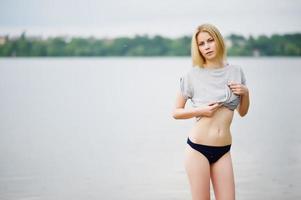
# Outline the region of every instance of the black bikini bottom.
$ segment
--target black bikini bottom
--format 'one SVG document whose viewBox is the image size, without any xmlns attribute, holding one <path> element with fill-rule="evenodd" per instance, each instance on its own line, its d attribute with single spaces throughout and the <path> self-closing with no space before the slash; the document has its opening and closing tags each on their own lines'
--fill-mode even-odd
<svg viewBox="0 0 301 200">
<path fill-rule="evenodd" d="M 202 154 L 208 159 L 209 163 L 210 164 L 211 164 L 217 161 L 225 154 L 229 151 L 230 151 L 231 145 L 221 146 L 211 146 L 194 143 L 188 137 L 187 142 L 191 147 Z"/>
</svg>

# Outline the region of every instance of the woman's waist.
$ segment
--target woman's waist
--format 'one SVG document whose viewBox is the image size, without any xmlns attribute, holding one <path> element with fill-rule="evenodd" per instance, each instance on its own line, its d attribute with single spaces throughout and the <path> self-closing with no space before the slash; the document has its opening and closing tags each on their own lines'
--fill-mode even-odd
<svg viewBox="0 0 301 200">
<path fill-rule="evenodd" d="M 207 126 L 202 127 L 198 126 L 194 126 L 191 130 L 189 134 L 189 137 L 193 138 L 194 140 L 195 141 L 200 144 L 218 146 L 227 145 L 232 143 L 232 138 L 230 128 L 230 126 L 213 126 L 205 127 Z"/>
<path fill-rule="evenodd" d="M 215 124 L 211 125 L 199 124 L 195 124 L 191 130 L 196 133 L 204 135 L 219 136 L 219 137 L 225 135 L 231 134 L 230 125 L 221 124 L 219 125 Z"/>
<path fill-rule="evenodd" d="M 230 128 L 233 117 L 234 112 L 224 107 L 225 108 L 220 108 L 216 111 L 212 117 L 202 117 L 196 122 L 191 130 L 190 134 L 195 140 L 200 142 L 202 144 L 213 144 L 217 145 L 226 144 L 230 144 L 231 142 L 231 135 Z"/>
</svg>

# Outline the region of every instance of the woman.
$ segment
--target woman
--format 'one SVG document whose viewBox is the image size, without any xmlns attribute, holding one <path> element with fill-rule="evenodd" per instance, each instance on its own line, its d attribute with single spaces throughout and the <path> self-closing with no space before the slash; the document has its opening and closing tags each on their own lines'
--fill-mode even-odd
<svg viewBox="0 0 301 200">
<path fill-rule="evenodd" d="M 191 47 L 193 66 L 187 73 L 180 78 L 180 90 L 177 96 L 176 103 L 176 107 L 173 112 L 174 119 L 186 119 L 196 117 L 196 122 L 188 135 L 186 148 L 185 169 L 188 177 L 193 200 L 206 200 L 210 199 L 210 178 L 212 183 L 216 200 L 235 200 L 235 190 L 234 177 L 230 150 L 232 142 L 230 128 L 235 108 L 241 117 L 247 114 L 249 106 L 249 91 L 246 85 L 246 81 L 244 73 L 241 67 L 228 64 L 226 61 L 226 51 L 224 41 L 218 29 L 214 26 L 210 24 L 203 24 L 197 28 L 192 38 Z M 185 104 L 189 98 L 192 103 L 193 108 L 185 108 Z"/>
</svg>

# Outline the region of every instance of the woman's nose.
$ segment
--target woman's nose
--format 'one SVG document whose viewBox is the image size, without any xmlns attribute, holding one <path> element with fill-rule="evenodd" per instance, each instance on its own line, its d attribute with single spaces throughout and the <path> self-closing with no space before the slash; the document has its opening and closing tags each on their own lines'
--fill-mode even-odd
<svg viewBox="0 0 301 200">
<path fill-rule="evenodd" d="M 204 47 L 206 48 L 204 49 L 208 49 L 209 47 L 208 43 L 205 43 Z"/>
</svg>

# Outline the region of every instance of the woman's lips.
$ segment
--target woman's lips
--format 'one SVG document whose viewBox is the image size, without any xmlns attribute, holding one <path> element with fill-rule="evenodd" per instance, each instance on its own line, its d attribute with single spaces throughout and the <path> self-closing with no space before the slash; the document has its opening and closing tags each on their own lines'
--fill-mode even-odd
<svg viewBox="0 0 301 200">
<path fill-rule="evenodd" d="M 207 55 L 213 53 L 213 51 L 210 51 L 205 54 Z"/>
</svg>

